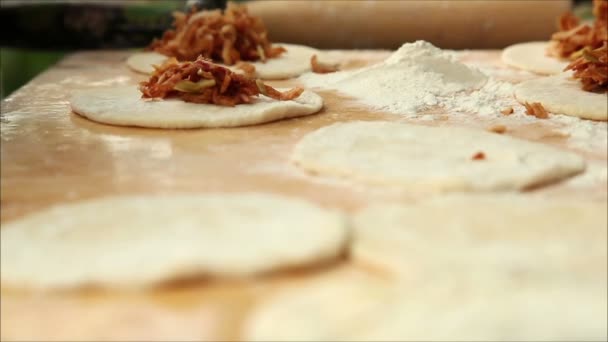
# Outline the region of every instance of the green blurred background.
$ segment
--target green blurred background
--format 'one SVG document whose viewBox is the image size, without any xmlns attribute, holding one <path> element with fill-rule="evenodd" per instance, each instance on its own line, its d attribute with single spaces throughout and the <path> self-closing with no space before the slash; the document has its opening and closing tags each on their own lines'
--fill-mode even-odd
<svg viewBox="0 0 608 342">
<path fill-rule="evenodd" d="M 63 57 L 64 53 L 55 51 L 51 52 L 42 52 L 18 49 L 6 48 L 1 48 L 0 53 L 0 85 L 1 98 L 5 97 L 35 76 Z"/>
<path fill-rule="evenodd" d="M 66 54 L 73 51 L 59 50 L 38 50 L 8 47 L 3 45 L 0 49 L 0 99 L 3 99 L 37 75 L 58 61 Z M 129 22 L 138 23 L 153 23 L 157 22 L 161 16 L 166 16 L 175 10 L 183 10 L 187 0 L 123 0 L 122 2 L 114 0 L 109 5 L 116 5 L 124 7 L 123 11 Z M 28 0 L 18 0 L 27 5 L 33 4 Z M 44 9 L 44 13 L 49 14 L 54 9 Z M 46 5 L 43 1 L 41 5 Z M 2 8 L 6 5 L 1 4 Z"/>
</svg>

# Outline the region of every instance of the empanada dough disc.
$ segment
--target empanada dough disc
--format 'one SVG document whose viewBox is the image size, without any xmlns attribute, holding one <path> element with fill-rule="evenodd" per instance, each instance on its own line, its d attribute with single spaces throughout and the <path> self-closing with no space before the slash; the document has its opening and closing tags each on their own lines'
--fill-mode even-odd
<svg viewBox="0 0 608 342">
<path fill-rule="evenodd" d="M 512 45 L 504 49 L 501 56 L 502 61 L 506 64 L 510 66 L 540 74 L 551 75 L 561 73 L 568 64 L 568 62 L 554 57 L 548 56 L 546 52 L 549 42 L 526 42 Z"/>
<path fill-rule="evenodd" d="M 391 122 L 356 122 L 337 123 L 310 133 L 298 142 L 292 154 L 292 161 L 305 170 L 324 176 L 341 177 L 373 185 L 396 186 L 407 190 L 424 192 L 520 190 L 531 186 L 559 180 L 581 172 L 585 167 L 584 159 L 576 154 L 540 144 L 484 131 L 459 127 L 433 127 Z M 481 151 L 486 157 L 482 160 L 473 160 L 474 156 Z"/>
<path fill-rule="evenodd" d="M 608 93 L 600 93 L 584 91 L 581 87 L 581 82 L 570 77 L 570 73 L 563 73 L 556 75 L 522 82 L 515 87 L 515 96 L 518 101 L 522 103 L 527 102 L 531 103 L 538 102 L 551 113 L 568 115 L 587 119 L 608 121 Z"/>
<path fill-rule="evenodd" d="M 319 55 L 321 51 L 307 46 L 290 44 L 275 44 L 287 48 L 287 52 L 283 53 L 280 57 L 268 59 L 266 62 L 247 62 L 255 66 L 256 70 L 256 77 L 264 79 L 285 79 L 295 77 L 311 70 L 311 57 L 315 54 Z M 155 52 L 141 52 L 131 55 L 127 60 L 127 65 L 133 70 L 140 73 L 149 74 L 154 71 L 152 65 L 161 65 L 168 57 Z M 228 67 L 234 70 L 239 70 L 232 66 Z"/>
<path fill-rule="evenodd" d="M 186 277 L 209 276 L 247 276 L 295 266 L 301 266 L 332 259 L 343 251 L 347 238 L 347 231 L 342 214 L 321 208 L 304 200 L 277 195 L 260 193 L 223 193 L 199 195 L 133 196 L 115 196 L 56 206 L 4 224 L 1 230 L 1 280 L 3 286 L 48 289 L 74 288 L 88 285 L 114 287 L 143 287 Z"/>
<path fill-rule="evenodd" d="M 288 101 L 279 101 L 260 95 L 250 104 L 243 104 L 232 107 L 208 104 L 188 103 L 178 99 L 157 100 L 141 99 L 141 93 L 133 86 L 125 87 L 97 89 L 90 89 L 74 93 L 70 99 L 72 110 L 78 114 L 98 122 L 122 126 L 133 126 L 155 128 L 191 128 L 236 127 L 257 124 L 317 113 L 323 106 L 323 98 L 310 91 L 304 91 L 298 98 Z"/>
</svg>

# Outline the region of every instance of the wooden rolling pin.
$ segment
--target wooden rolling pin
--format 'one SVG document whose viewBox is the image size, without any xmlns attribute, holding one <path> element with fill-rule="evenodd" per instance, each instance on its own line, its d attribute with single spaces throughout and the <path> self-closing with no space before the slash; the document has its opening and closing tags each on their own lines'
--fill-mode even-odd
<svg viewBox="0 0 608 342">
<path fill-rule="evenodd" d="M 485 49 L 502 48 L 513 43 L 537 40 L 547 40 L 556 29 L 556 19 L 571 8 L 571 0 L 496 0 L 480 1 L 476 0 L 412 1 L 377 0 L 373 1 L 334 0 L 320 1 L 296 0 L 259 0 L 247 2 L 251 13 L 262 17 L 268 28 L 270 37 L 273 41 L 302 44 L 324 48 L 395 49 L 404 43 L 419 40 L 427 40 L 440 47 L 454 49 Z"/>
</svg>

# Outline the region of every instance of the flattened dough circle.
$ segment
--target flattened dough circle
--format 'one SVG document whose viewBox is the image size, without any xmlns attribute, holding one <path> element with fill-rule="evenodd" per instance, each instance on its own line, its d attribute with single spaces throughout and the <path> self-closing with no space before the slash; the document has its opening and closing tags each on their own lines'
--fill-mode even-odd
<svg viewBox="0 0 608 342">
<path fill-rule="evenodd" d="M 585 202 L 531 197 L 521 194 L 500 195 L 452 195 L 411 204 L 378 204 L 364 209 L 355 216 L 353 240 L 351 244 L 351 256 L 360 263 L 373 265 L 401 277 L 439 274 L 447 276 L 465 269 L 473 274 L 486 273 L 509 278 L 515 274 L 522 279 L 540 277 L 561 276 L 572 276 L 578 272 L 596 273 L 606 267 L 606 243 L 607 231 L 606 202 Z"/>
<path fill-rule="evenodd" d="M 568 62 L 546 55 L 546 50 L 549 42 L 529 42 L 512 45 L 504 49 L 501 55 L 501 58 L 504 63 L 510 66 L 540 74 L 551 75 L 561 73 L 568 64 Z"/>
<path fill-rule="evenodd" d="M 321 53 L 316 49 L 302 45 L 286 44 L 275 44 L 284 47 L 288 50 L 278 58 L 269 59 L 265 62 L 249 62 L 256 67 L 256 76 L 263 79 L 284 79 L 298 76 L 311 70 L 311 66 L 310 62 L 312 55 Z M 130 56 L 127 60 L 127 65 L 133 70 L 137 72 L 148 74 L 154 71 L 152 64 L 158 65 L 163 63 L 168 57 L 155 52 L 141 52 Z M 233 66 L 228 67 L 236 71 Z"/>
<path fill-rule="evenodd" d="M 571 78 L 569 73 L 563 73 L 561 74 L 522 82 L 515 87 L 515 96 L 518 101 L 522 103 L 527 102 L 540 102 L 542 106 L 552 113 L 579 117 L 586 119 L 600 120 L 604 121 L 608 120 L 608 93 L 595 93 L 582 90 L 580 82 Z"/>
<path fill-rule="evenodd" d="M 122 126 L 133 126 L 155 128 L 170 128 L 233 127 L 251 125 L 317 113 L 323 106 L 323 99 L 313 92 L 305 91 L 296 99 L 288 101 L 279 101 L 263 96 L 257 97 L 252 104 L 243 104 L 232 107 L 204 104 L 187 103 L 178 99 L 160 100 L 141 100 L 141 94 L 135 86 L 86 90 L 74 93 L 70 100 L 72 110 L 78 114 L 98 122 Z"/>
<path fill-rule="evenodd" d="M 584 171 L 585 165 L 584 159 L 575 154 L 539 144 L 484 131 L 457 127 L 432 127 L 390 122 L 368 122 L 357 121 L 330 125 L 308 134 L 297 144 L 292 154 L 292 161 L 303 169 L 323 175 L 341 177 L 372 184 L 398 186 L 408 190 L 428 192 L 455 191 L 481 191 L 514 190 L 561 179 Z M 473 156 L 481 151 L 485 156 L 485 160 L 473 160 Z"/>
<path fill-rule="evenodd" d="M 88 285 L 119 287 L 141 287 L 185 277 L 205 275 L 230 276 L 244 276 L 331 259 L 341 253 L 345 244 L 347 233 L 342 215 L 316 206 L 304 200 L 277 195 L 258 193 L 238 193 L 234 194 L 170 195 L 161 197 L 127 196 L 110 197 L 56 206 L 5 224 L 0 231 L 1 241 L 1 285 L 45 289 L 70 288 Z"/>
</svg>

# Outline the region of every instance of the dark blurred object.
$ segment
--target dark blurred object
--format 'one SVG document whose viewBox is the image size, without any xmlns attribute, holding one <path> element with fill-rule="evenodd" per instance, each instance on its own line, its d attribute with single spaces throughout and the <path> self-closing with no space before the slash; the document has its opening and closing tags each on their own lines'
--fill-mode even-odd
<svg viewBox="0 0 608 342">
<path fill-rule="evenodd" d="M 199 10 L 225 9 L 227 4 L 227 0 L 188 0 L 186 4 L 185 12 L 189 12 L 191 9 L 195 8 Z"/>
<path fill-rule="evenodd" d="M 0 10 L 0 20 L 5 28 L 10 26 L 11 30 L 1 30 L 0 39 L 0 46 L 42 49 L 94 49 L 140 47 L 148 45 L 154 37 L 159 37 L 171 25 L 172 19 L 171 13 L 175 10 L 184 10 L 185 1 L 56 1 L 52 2 L 36 1 L 3 1 Z M 226 0 L 199 0 L 190 3 L 201 9 L 224 8 Z"/>
<path fill-rule="evenodd" d="M 384 0 L 368 1 L 343 0 L 309 1 L 295 0 L 261 0 L 248 3 L 250 13 L 262 17 L 268 29 L 270 39 L 277 42 L 299 43 L 324 48 L 395 49 L 404 43 L 419 40 L 426 40 L 442 48 L 463 49 L 493 49 L 524 41 L 547 40 L 556 29 L 556 20 L 562 14 L 571 9 L 572 2 L 568 0 L 489 0 L 485 1 L 471 0 L 444 0 L 440 1 L 414 0 Z"/>
</svg>

